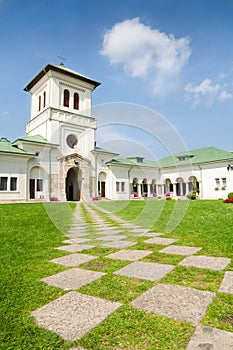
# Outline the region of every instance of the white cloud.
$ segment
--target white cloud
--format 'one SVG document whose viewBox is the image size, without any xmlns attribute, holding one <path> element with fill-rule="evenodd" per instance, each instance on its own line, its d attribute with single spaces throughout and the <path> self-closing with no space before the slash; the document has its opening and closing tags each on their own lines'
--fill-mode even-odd
<svg viewBox="0 0 233 350">
<path fill-rule="evenodd" d="M 173 34 L 166 34 L 141 23 L 139 18 L 133 18 L 117 23 L 105 33 L 100 53 L 108 58 L 111 65 L 116 66 L 123 66 L 124 70 L 132 77 L 144 78 L 148 78 L 161 88 L 171 75 L 176 75 L 182 70 L 183 66 L 187 63 L 191 53 L 190 43 L 190 39 L 186 37 L 176 39 Z"/>
<path fill-rule="evenodd" d="M 224 101 L 230 99 L 232 99 L 233 98 L 233 94 L 228 92 L 225 90 L 223 90 L 220 94 L 218 98 L 220 101 Z"/>
<path fill-rule="evenodd" d="M 226 84 L 213 83 L 211 79 L 204 79 L 199 85 L 195 85 L 191 83 L 188 83 L 185 88 L 185 97 L 188 102 L 191 102 L 193 108 L 197 107 L 199 105 L 204 102 L 205 106 L 209 108 L 213 106 L 215 100 L 224 101 L 233 98 L 233 94 L 228 92 L 224 89 L 225 85 Z"/>
</svg>

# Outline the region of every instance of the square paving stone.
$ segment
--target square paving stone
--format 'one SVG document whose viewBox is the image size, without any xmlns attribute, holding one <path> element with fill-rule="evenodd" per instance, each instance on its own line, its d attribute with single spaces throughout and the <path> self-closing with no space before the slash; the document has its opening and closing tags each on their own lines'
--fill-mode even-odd
<svg viewBox="0 0 233 350">
<path fill-rule="evenodd" d="M 65 266 L 77 266 L 80 264 L 88 262 L 97 258 L 98 258 L 97 256 L 93 256 L 85 254 L 71 254 L 66 256 L 52 259 L 50 262 L 58 264 Z"/>
<path fill-rule="evenodd" d="M 115 241 L 120 240 L 126 238 L 127 238 L 127 236 L 119 235 L 108 235 L 110 236 L 106 236 L 98 238 L 95 240 L 110 241 Z"/>
<path fill-rule="evenodd" d="M 83 243 L 87 241 L 89 241 L 89 239 L 85 238 L 74 237 L 68 240 L 63 241 L 63 243 L 69 243 L 67 244 L 78 243 Z"/>
<path fill-rule="evenodd" d="M 129 230 L 131 231 L 129 232 L 138 233 L 146 233 L 150 230 L 143 228 L 134 228 Z"/>
<path fill-rule="evenodd" d="M 82 237 L 88 235 L 88 232 L 85 232 L 81 233 L 67 233 L 65 236 L 72 238 L 77 238 Z"/>
<path fill-rule="evenodd" d="M 228 350 L 233 349 L 233 333 L 214 328 L 201 326 L 197 326 L 196 330 L 187 347 L 187 350 Z"/>
<path fill-rule="evenodd" d="M 123 248 L 131 246 L 136 244 L 136 242 L 130 242 L 117 240 L 117 241 L 108 242 L 101 245 L 105 247 L 116 248 Z"/>
<path fill-rule="evenodd" d="M 66 341 L 74 341 L 82 337 L 93 328 L 98 325 L 109 315 L 122 305 L 118 302 L 113 302 L 103 299 L 86 295 L 76 292 L 69 292 L 55 300 L 39 308 L 30 314 L 35 318 L 37 325 L 58 334 Z"/>
<path fill-rule="evenodd" d="M 233 271 L 230 271 L 226 272 L 222 281 L 221 285 L 219 289 L 219 292 L 224 292 L 226 293 L 233 294 Z"/>
<path fill-rule="evenodd" d="M 145 311 L 152 312 L 159 315 L 168 317 L 178 321 L 184 321 L 189 322 L 195 325 L 202 319 L 206 312 L 207 307 L 211 303 L 213 298 L 215 297 L 215 293 L 204 291 L 197 290 L 192 288 L 175 285 L 161 284 L 157 284 L 149 290 L 134 300 L 131 304 L 134 307 Z"/>
<path fill-rule="evenodd" d="M 53 286 L 66 290 L 74 290 L 80 288 L 80 287 L 88 284 L 102 277 L 106 273 L 92 271 L 88 270 L 84 270 L 79 268 L 74 268 L 67 270 L 51 276 L 46 277 L 40 280 L 51 286 Z"/>
<path fill-rule="evenodd" d="M 123 250 L 104 256 L 107 258 L 123 260 L 136 261 L 152 253 L 152 251 L 136 250 Z"/>
<path fill-rule="evenodd" d="M 152 238 L 145 241 L 143 242 L 148 243 L 149 243 L 161 245 L 168 245 L 173 243 L 179 240 L 177 239 L 167 238 L 163 238 L 157 237 L 159 238 Z"/>
<path fill-rule="evenodd" d="M 96 233 L 98 234 L 107 235 L 111 235 L 120 233 L 123 231 L 119 230 L 112 229 L 109 229 L 105 230 L 101 230 Z"/>
<path fill-rule="evenodd" d="M 153 281 L 159 280 L 165 276 L 175 268 L 175 266 L 166 264 L 162 264 L 143 262 L 138 262 L 136 261 L 126 266 L 121 269 L 114 272 L 114 274 L 130 277 L 148 280 Z"/>
<path fill-rule="evenodd" d="M 227 258 L 223 258 L 206 256 L 190 256 L 188 257 L 187 257 L 179 263 L 179 265 L 184 266 L 190 266 L 207 269 L 219 271 L 225 269 L 228 265 L 230 263 L 231 259 Z"/>
<path fill-rule="evenodd" d="M 157 237 L 163 235 L 163 233 L 157 233 L 150 232 L 146 233 L 142 233 L 136 236 L 141 237 Z"/>
<path fill-rule="evenodd" d="M 89 249 L 93 248 L 94 246 L 92 245 L 78 244 L 75 243 L 70 245 L 58 247 L 56 249 L 65 251 L 70 252 L 74 252 L 72 253 L 76 252 Z"/>
<path fill-rule="evenodd" d="M 197 247 L 181 246 L 179 246 L 171 245 L 167 247 L 159 251 L 159 252 L 163 253 L 179 255 L 191 255 L 196 253 L 202 249 L 201 247 Z"/>
</svg>

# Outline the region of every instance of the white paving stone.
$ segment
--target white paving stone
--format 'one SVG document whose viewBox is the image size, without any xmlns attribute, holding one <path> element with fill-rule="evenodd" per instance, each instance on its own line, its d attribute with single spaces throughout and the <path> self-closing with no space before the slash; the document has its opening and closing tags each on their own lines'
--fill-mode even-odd
<svg viewBox="0 0 233 350">
<path fill-rule="evenodd" d="M 222 281 L 221 285 L 219 289 L 219 292 L 224 292 L 226 293 L 233 294 L 233 271 L 230 271 L 226 272 Z"/>
<path fill-rule="evenodd" d="M 96 240 L 109 241 L 115 241 L 120 240 L 126 238 L 127 238 L 127 236 L 121 235 L 107 235 L 109 236 L 104 236 L 96 239 Z"/>
<path fill-rule="evenodd" d="M 104 247 L 115 248 L 123 248 L 135 245 L 137 243 L 135 242 L 130 242 L 117 240 L 117 241 L 108 242 L 101 245 Z"/>
<path fill-rule="evenodd" d="M 85 254 L 69 254 L 69 255 L 62 257 L 52 259 L 50 262 L 58 264 L 65 266 L 77 266 L 83 263 L 85 263 L 95 259 L 99 257 L 95 256 L 93 256 Z"/>
<path fill-rule="evenodd" d="M 88 332 L 103 321 L 108 316 L 121 306 L 121 304 L 117 302 L 113 302 L 103 299 L 74 292 L 70 292 L 32 312 L 32 315 L 35 319 L 38 326 L 42 327 L 58 334 L 66 341 L 74 341 L 81 338 Z"/>
<path fill-rule="evenodd" d="M 224 258 L 205 256 L 190 256 L 188 257 L 187 257 L 179 263 L 179 265 L 184 266 L 190 266 L 194 267 L 201 268 L 209 269 L 219 271 L 224 269 L 228 266 L 231 261 L 232 260 L 228 258 Z"/>
<path fill-rule="evenodd" d="M 197 326 L 196 330 L 187 347 L 187 350 L 232 350 L 233 348 L 233 333 L 214 328 L 202 326 Z"/>
<path fill-rule="evenodd" d="M 145 241 L 143 242 L 153 244 L 164 245 L 168 245 L 173 243 L 179 240 L 177 239 L 167 238 L 163 238 L 160 237 L 156 238 L 152 238 Z"/>
<path fill-rule="evenodd" d="M 79 288 L 84 285 L 88 284 L 102 277 L 105 273 L 87 270 L 85 270 L 78 268 L 74 268 L 67 270 L 51 276 L 46 277 L 40 280 L 51 286 L 53 286 L 66 290 L 74 290 Z"/>
<path fill-rule="evenodd" d="M 134 300 L 131 304 L 133 307 L 140 309 L 160 315 L 168 317 L 178 321 L 185 321 L 197 325 L 202 318 L 205 314 L 208 306 L 212 301 L 216 294 L 211 292 L 205 291 L 201 291 L 196 289 L 175 285 L 161 284 L 157 284 L 149 290 L 144 293 Z"/>
<path fill-rule="evenodd" d="M 175 268 L 175 265 L 161 264 L 144 262 L 140 262 L 136 261 L 126 266 L 121 269 L 114 272 L 114 274 L 125 276 L 132 278 L 136 278 L 148 280 L 153 281 L 159 280 L 165 276 Z"/>
<path fill-rule="evenodd" d="M 83 243 L 88 241 L 91 239 L 85 238 L 73 237 L 75 238 L 72 238 L 68 240 L 63 241 L 63 243 L 68 244 L 79 243 Z"/>
<path fill-rule="evenodd" d="M 73 252 L 73 253 L 84 250 L 90 249 L 94 247 L 93 245 L 77 244 L 75 243 L 70 245 L 58 247 L 55 249 L 60 250 L 61 250 L 69 252 Z"/>
<path fill-rule="evenodd" d="M 197 247 L 181 246 L 179 246 L 171 245 L 167 247 L 159 251 L 159 252 L 163 253 L 179 255 L 192 255 L 196 253 L 202 249 L 201 247 Z"/>
<path fill-rule="evenodd" d="M 152 253 L 152 251 L 136 250 L 123 250 L 104 256 L 107 258 L 115 259 L 132 261 L 136 261 Z"/>
</svg>

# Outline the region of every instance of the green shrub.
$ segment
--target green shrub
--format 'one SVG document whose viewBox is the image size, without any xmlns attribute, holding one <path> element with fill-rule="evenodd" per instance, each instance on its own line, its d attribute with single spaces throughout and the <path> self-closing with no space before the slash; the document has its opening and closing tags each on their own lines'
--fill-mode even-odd
<svg viewBox="0 0 233 350">
<path fill-rule="evenodd" d="M 166 200 L 172 200 L 172 199 L 169 195 L 168 197 L 167 195 Z"/>
<path fill-rule="evenodd" d="M 187 196 L 188 199 L 195 200 L 196 198 L 196 193 L 188 193 Z"/>
<path fill-rule="evenodd" d="M 228 194 L 228 198 L 232 198 L 233 196 L 233 192 L 231 192 Z"/>
</svg>

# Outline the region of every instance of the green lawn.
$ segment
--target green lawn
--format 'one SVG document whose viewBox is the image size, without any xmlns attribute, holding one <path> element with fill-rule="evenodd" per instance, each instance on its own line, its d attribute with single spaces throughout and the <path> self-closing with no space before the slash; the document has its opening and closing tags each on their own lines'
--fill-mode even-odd
<svg viewBox="0 0 233 350">
<path fill-rule="evenodd" d="M 68 254 L 55 249 L 60 245 L 69 226 L 75 205 L 57 203 L 39 204 L 10 204 L 0 205 L 0 232 L 1 262 L 0 349 L 23 349 L 27 350 L 42 349 L 68 349 L 72 346 L 82 346 L 88 349 L 137 349 L 184 350 L 195 328 L 190 324 L 178 322 L 134 309 L 130 306 L 130 302 L 157 283 L 114 275 L 113 272 L 127 264 L 127 262 L 108 259 L 106 255 L 117 250 L 98 247 L 82 252 L 87 254 L 98 255 L 97 259 L 82 265 L 83 268 L 106 272 L 106 276 L 81 288 L 80 292 L 120 302 L 124 305 L 80 340 L 72 343 L 63 341 L 59 336 L 36 326 L 34 320 L 30 315 L 31 311 L 63 295 L 64 291 L 40 282 L 41 278 L 66 270 L 60 265 L 49 263 L 50 259 Z M 179 208 L 176 201 L 160 201 L 104 202 L 95 203 L 97 209 L 102 208 L 112 211 L 126 220 L 138 223 L 156 232 L 165 232 L 164 237 L 173 237 L 179 239 L 178 245 L 203 246 L 201 254 L 233 258 L 233 204 L 225 204 L 220 201 L 187 201 L 179 203 Z M 204 290 L 210 290 L 218 294 L 208 309 L 203 324 L 233 332 L 233 296 L 223 293 L 217 293 L 224 271 L 216 271 L 178 266 L 160 282 L 178 284 Z M 145 257 L 143 261 L 177 264 L 184 257 L 164 254 L 157 252 L 164 246 L 146 245 L 141 237 L 131 249 L 153 249 L 153 254 Z M 92 226 L 92 219 L 82 206 L 86 221 Z M 95 233 L 91 228 L 89 237 L 94 237 Z M 174 214 L 174 209 L 179 217 L 177 223 Z M 100 212 L 101 215 L 111 222 L 106 215 Z M 226 269 L 233 270 L 233 263 Z M 178 222 L 183 215 L 183 221 Z"/>
</svg>

